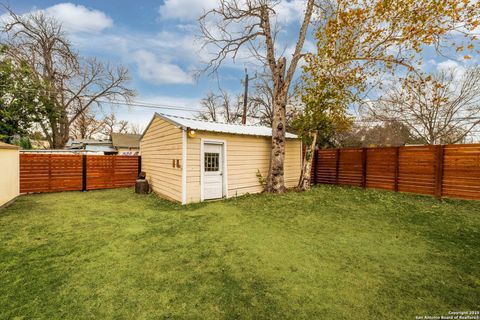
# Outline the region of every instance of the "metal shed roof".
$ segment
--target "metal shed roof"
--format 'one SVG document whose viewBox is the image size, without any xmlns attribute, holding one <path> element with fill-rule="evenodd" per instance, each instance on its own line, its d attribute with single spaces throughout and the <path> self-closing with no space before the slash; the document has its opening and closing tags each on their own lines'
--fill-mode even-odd
<svg viewBox="0 0 480 320">
<path fill-rule="evenodd" d="M 205 121 L 188 118 L 184 117 L 155 113 L 154 117 L 158 117 L 162 119 L 180 127 L 185 130 L 188 128 L 194 130 L 215 132 L 235 134 L 244 135 L 267 136 L 271 136 L 273 130 L 269 127 L 263 126 L 246 125 L 242 125 L 222 123 Z M 298 138 L 298 136 L 294 134 L 290 133 L 286 133 L 286 138 Z M 146 126 L 145 133 L 148 128 L 150 126 Z"/>
</svg>

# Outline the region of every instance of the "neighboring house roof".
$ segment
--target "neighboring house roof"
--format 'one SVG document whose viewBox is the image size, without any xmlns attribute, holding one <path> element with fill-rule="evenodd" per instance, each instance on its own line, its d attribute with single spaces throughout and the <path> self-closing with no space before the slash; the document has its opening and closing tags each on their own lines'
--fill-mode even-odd
<svg viewBox="0 0 480 320">
<path fill-rule="evenodd" d="M 169 122 L 185 130 L 190 129 L 204 131 L 244 135 L 267 136 L 271 136 L 272 130 L 270 127 L 249 125 L 242 125 L 222 123 L 198 120 L 184 117 L 156 113 L 143 133 L 145 134 L 154 118 L 157 117 Z M 298 138 L 297 135 L 290 133 L 286 133 L 286 138 Z"/>
<path fill-rule="evenodd" d="M 117 150 L 111 146 L 101 145 L 86 145 L 85 147 L 85 151 L 98 152 L 117 152 Z"/>
<path fill-rule="evenodd" d="M 109 140 L 104 140 L 84 139 L 76 139 L 74 140 L 69 140 L 66 144 L 66 148 L 70 149 L 74 149 L 83 148 L 83 146 L 90 145 L 98 145 L 111 146 L 112 144 L 113 143 Z"/>
<path fill-rule="evenodd" d="M 112 139 L 112 143 L 114 147 L 119 148 L 140 148 L 140 143 L 141 135 L 137 134 L 112 133 L 111 135 Z"/>
<path fill-rule="evenodd" d="M 20 149 L 20 147 L 15 145 L 8 144 L 0 141 L 0 149 L 12 149 L 16 150 Z"/>
</svg>

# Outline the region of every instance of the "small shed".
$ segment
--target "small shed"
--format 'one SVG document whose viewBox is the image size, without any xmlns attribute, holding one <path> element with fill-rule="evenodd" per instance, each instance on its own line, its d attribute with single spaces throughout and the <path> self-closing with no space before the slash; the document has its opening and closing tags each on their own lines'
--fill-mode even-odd
<svg viewBox="0 0 480 320">
<path fill-rule="evenodd" d="M 0 206 L 1 206 L 9 202 L 19 195 L 19 148 L 20 147 L 4 143 L 0 141 Z"/>
<path fill-rule="evenodd" d="M 175 116 L 156 113 L 145 130 L 141 138 L 140 145 L 142 157 L 142 171 L 145 171 L 153 191 L 163 197 L 180 202 L 184 204 L 213 199 L 218 199 L 238 196 L 248 193 L 256 193 L 261 192 L 263 188 L 260 179 L 266 177 L 269 167 L 271 144 L 271 128 L 259 126 L 239 125 L 210 122 Z M 300 139 L 294 134 L 287 133 L 285 157 L 285 182 L 287 187 L 294 187 L 297 183 L 300 175 L 302 156 L 302 147 Z"/>
</svg>

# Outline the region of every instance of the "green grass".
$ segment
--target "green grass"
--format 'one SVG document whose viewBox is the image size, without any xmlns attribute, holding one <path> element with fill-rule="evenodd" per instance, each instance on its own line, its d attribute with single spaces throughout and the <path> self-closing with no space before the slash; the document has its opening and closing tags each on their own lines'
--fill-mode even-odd
<svg viewBox="0 0 480 320">
<path fill-rule="evenodd" d="M 177 319 L 302 319 L 413 319 L 417 315 L 442 315 L 450 311 L 479 310 L 480 297 L 480 202 L 452 200 L 438 201 L 434 198 L 387 192 L 323 186 L 306 193 L 290 193 L 282 196 L 258 195 L 183 207 L 149 196 L 136 195 L 129 189 L 22 196 L 11 206 L 0 211 L 0 319 L 76 319 L 99 318 L 132 319 L 172 318 Z"/>
</svg>

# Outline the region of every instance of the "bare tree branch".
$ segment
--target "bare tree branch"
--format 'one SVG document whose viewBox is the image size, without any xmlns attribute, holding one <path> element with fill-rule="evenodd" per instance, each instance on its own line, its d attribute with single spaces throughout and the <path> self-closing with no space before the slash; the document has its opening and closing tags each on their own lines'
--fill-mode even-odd
<svg viewBox="0 0 480 320">
<path fill-rule="evenodd" d="M 199 112 L 197 116 L 202 120 L 225 123 L 234 123 L 238 124 L 241 123 L 242 116 L 243 112 L 243 108 L 240 100 L 240 96 L 236 96 L 232 98 L 230 94 L 225 91 L 220 89 L 220 94 L 214 94 L 213 92 L 209 92 L 200 102 L 203 108 L 203 110 Z"/>
<path fill-rule="evenodd" d="M 389 121 L 396 119 L 407 125 L 418 136 L 430 144 L 447 143 L 457 143 L 463 141 L 472 130 L 480 124 L 480 66 L 468 68 L 462 76 L 459 69 L 451 69 L 424 76 L 412 75 L 406 78 L 399 84 L 391 86 L 385 96 L 372 103 L 368 111 L 368 116 L 374 119 L 382 121 Z"/>
<path fill-rule="evenodd" d="M 127 70 L 122 67 L 113 68 L 94 59 L 84 59 L 71 49 L 71 45 L 62 30 L 61 23 L 39 11 L 23 15 L 17 15 L 10 9 L 5 7 L 8 13 L 7 23 L 2 28 L 6 35 L 7 55 L 17 61 L 26 61 L 37 77 L 47 88 L 43 94 L 43 99 L 48 102 L 45 110 L 47 115 L 40 125 L 52 148 L 63 148 L 69 138 L 71 126 L 81 117 L 85 115 L 92 106 L 100 107 L 101 101 L 119 99 L 127 101 L 136 94 L 125 85 L 129 79 Z"/>
</svg>

